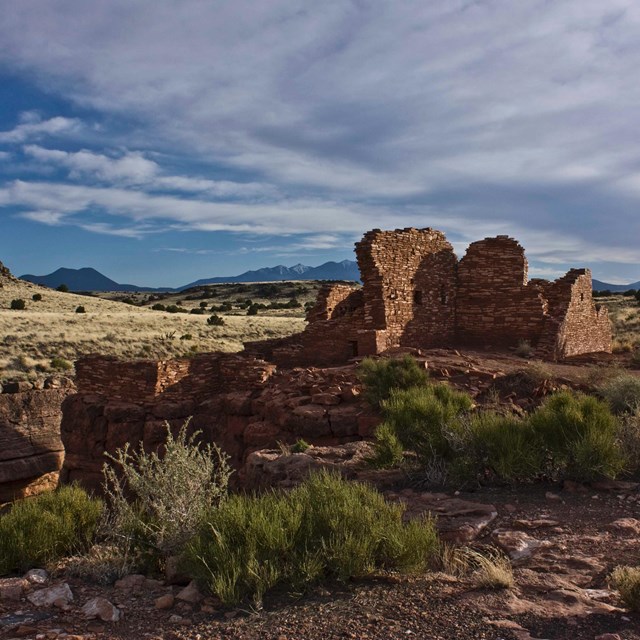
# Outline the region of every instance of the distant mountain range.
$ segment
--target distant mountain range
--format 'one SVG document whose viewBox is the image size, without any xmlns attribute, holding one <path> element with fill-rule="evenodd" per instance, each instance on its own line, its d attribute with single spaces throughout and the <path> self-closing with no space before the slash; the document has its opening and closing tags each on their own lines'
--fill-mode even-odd
<svg viewBox="0 0 640 640">
<path fill-rule="evenodd" d="M 201 279 L 178 288 L 151 288 L 128 284 L 120 284 L 92 268 L 71 269 L 61 268 L 50 274 L 42 276 L 24 274 L 20 279 L 52 288 L 65 284 L 72 291 L 114 291 L 125 292 L 148 291 L 178 291 L 204 285 L 222 283 L 242 283 L 272 281 L 307 280 L 343 280 L 360 281 L 360 276 L 356 261 L 345 260 L 341 262 L 330 261 L 315 268 L 300 264 L 289 267 L 281 265 L 246 272 L 236 276 L 216 277 Z"/>
<path fill-rule="evenodd" d="M 623 285 L 612 284 L 599 281 L 595 279 L 592 282 L 592 287 L 594 291 L 601 291 L 622 292 L 632 289 L 640 289 L 640 281 L 629 284 Z"/>
<path fill-rule="evenodd" d="M 61 268 L 50 274 L 42 276 L 24 274 L 21 279 L 55 289 L 62 284 L 66 284 L 70 291 L 114 291 L 125 292 L 148 291 L 181 291 L 189 288 L 211 284 L 228 283 L 245 283 L 275 281 L 314 280 L 336 280 L 359 281 L 360 275 L 356 261 L 344 260 L 340 262 L 330 261 L 316 267 L 299 264 L 288 267 L 281 265 L 248 271 L 239 275 L 207 278 L 198 280 L 177 288 L 152 288 L 129 284 L 120 284 L 92 268 L 71 269 Z M 620 292 L 632 289 L 640 289 L 640 281 L 624 285 L 612 284 L 593 279 L 593 291 L 605 291 Z"/>
</svg>

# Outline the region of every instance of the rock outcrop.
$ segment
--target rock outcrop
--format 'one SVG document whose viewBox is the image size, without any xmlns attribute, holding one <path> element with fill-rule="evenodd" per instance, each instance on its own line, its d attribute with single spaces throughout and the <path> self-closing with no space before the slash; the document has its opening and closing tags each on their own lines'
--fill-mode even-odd
<svg viewBox="0 0 640 640">
<path fill-rule="evenodd" d="M 63 388 L 33 389 L 29 383 L 7 383 L 0 388 L 5 392 L 0 393 L 0 503 L 32 495 L 56 486 L 64 457 L 64 448 L 60 437 L 61 407 L 64 400 L 74 389 L 69 385 Z"/>
</svg>

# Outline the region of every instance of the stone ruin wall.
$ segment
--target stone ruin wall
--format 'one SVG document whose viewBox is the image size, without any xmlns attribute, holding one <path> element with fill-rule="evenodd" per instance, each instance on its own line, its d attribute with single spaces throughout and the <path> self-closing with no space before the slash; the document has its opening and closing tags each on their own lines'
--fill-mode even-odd
<svg viewBox="0 0 640 640">
<path fill-rule="evenodd" d="M 309 325 L 303 333 L 286 340 L 298 348 L 287 351 L 286 365 L 298 362 L 312 363 L 315 355 L 324 364 L 345 362 L 349 357 L 376 354 L 395 347 L 423 348 L 462 345 L 505 348 L 515 346 L 522 340 L 531 343 L 537 357 L 556 359 L 588 352 L 611 352 L 611 328 L 606 309 L 596 307 L 592 300 L 591 277 L 589 270 L 572 270 L 565 276 L 553 282 L 536 279 L 528 281 L 528 264 L 522 246 L 512 238 L 500 236 L 472 243 L 459 263 L 443 233 L 430 229 L 406 229 L 393 231 L 370 230 L 355 247 L 363 280 L 361 308 L 354 305 L 339 319 L 329 318 L 321 300 L 316 312 L 309 315 Z M 341 295 L 342 290 L 335 285 L 331 292 L 324 294 L 326 299 Z M 349 295 L 355 302 L 355 293 Z"/>
<path fill-rule="evenodd" d="M 33 388 L 32 383 L 22 382 L 6 383 L 0 387 L 0 504 L 33 495 L 56 486 L 64 457 L 64 449 L 60 434 L 63 402 L 74 390 L 70 380 L 64 379 L 64 383 L 53 380 L 47 383 L 48 388 Z"/>
<path fill-rule="evenodd" d="M 66 456 L 61 478 L 66 482 L 77 480 L 91 489 L 100 489 L 105 455 L 128 443 L 135 448 L 142 444 L 146 451 L 156 450 L 166 437 L 166 420 L 174 433 L 191 417 L 190 429 L 202 431 L 203 441 L 217 443 L 230 456 L 232 464 L 240 471 L 246 458 L 251 452 L 268 447 L 277 447 L 279 442 L 293 444 L 299 437 L 318 445 L 340 444 L 370 436 L 378 420 L 360 399 L 359 384 L 351 368 L 329 370 L 300 369 L 277 371 L 274 365 L 253 358 L 248 354 L 208 354 L 186 361 L 193 369 L 183 378 L 185 361 L 157 363 L 149 361 L 122 362 L 113 358 L 92 356 L 77 362 L 78 392 L 63 403 L 62 435 Z M 146 386 L 131 387 L 136 370 L 144 372 Z M 179 371 L 177 384 L 163 384 L 168 379 L 156 374 Z M 199 380 L 185 386 L 192 373 Z"/>
<path fill-rule="evenodd" d="M 364 330 L 385 331 L 386 348 L 399 346 L 426 347 L 449 342 L 453 338 L 455 326 L 455 266 L 457 261 L 451 245 L 446 239 L 443 233 L 429 228 L 420 230 L 408 228 L 403 230 L 389 231 L 375 230 L 368 232 L 356 246 L 356 253 L 363 283 L 364 301 Z"/>
<path fill-rule="evenodd" d="M 528 264 L 520 244 L 507 236 L 499 236 L 472 243 L 458 265 L 458 296 L 456 314 L 456 337 L 458 342 L 473 344 L 483 343 L 498 346 L 512 346 L 522 339 L 536 344 L 542 333 L 547 304 L 540 287 L 528 285 Z"/>
</svg>

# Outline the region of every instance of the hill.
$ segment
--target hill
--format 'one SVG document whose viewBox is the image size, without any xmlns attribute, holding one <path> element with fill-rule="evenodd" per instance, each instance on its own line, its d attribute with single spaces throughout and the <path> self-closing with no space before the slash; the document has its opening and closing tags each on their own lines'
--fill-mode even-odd
<svg viewBox="0 0 640 640">
<path fill-rule="evenodd" d="M 44 276 L 39 276 L 28 274 L 22 275 L 20 279 L 54 289 L 63 284 L 67 286 L 70 291 L 114 291 L 131 292 L 145 289 L 144 288 L 128 284 L 120 284 L 109 278 L 92 268 L 71 269 L 67 268 L 60 268 L 52 273 Z"/>
<path fill-rule="evenodd" d="M 593 279 L 592 284 L 592 289 L 595 291 L 600 291 L 623 292 L 632 289 L 640 289 L 640 281 L 628 284 L 619 285 L 617 284 L 612 284 Z"/>
<path fill-rule="evenodd" d="M 289 267 L 282 265 L 244 272 L 240 275 L 216 277 L 201 279 L 177 288 L 164 287 L 160 288 L 152 288 L 129 284 L 121 284 L 109 278 L 93 268 L 85 268 L 77 269 L 61 268 L 50 274 L 41 276 L 27 274 L 20 276 L 22 280 L 55 289 L 64 283 L 71 291 L 121 292 L 160 292 L 179 291 L 209 284 L 312 280 L 339 280 L 360 281 L 360 276 L 356 261 L 345 260 L 340 262 L 327 262 L 317 267 L 312 267 L 300 264 Z"/>
</svg>

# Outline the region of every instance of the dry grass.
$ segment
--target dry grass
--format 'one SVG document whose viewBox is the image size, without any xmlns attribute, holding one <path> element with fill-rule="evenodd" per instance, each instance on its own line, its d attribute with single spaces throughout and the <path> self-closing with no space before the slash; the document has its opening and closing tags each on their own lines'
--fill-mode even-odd
<svg viewBox="0 0 640 640">
<path fill-rule="evenodd" d="M 452 576 L 460 578 L 470 577 L 478 587 L 493 589 L 508 589 L 513 587 L 515 583 L 512 565 L 510 560 L 506 555 L 494 548 L 486 548 L 481 551 L 467 547 L 455 547 L 448 545 L 444 545 L 441 550 L 441 564 L 444 572 Z"/>
<path fill-rule="evenodd" d="M 171 314 L 102 299 L 59 292 L 25 282 L 4 280 L 0 289 L 0 379 L 32 378 L 56 370 L 54 357 L 72 362 L 82 355 L 98 353 L 126 358 L 156 358 L 179 357 L 196 353 L 216 350 L 231 352 L 241 350 L 243 341 L 282 337 L 300 331 L 305 327 L 301 312 L 297 317 L 260 314 L 256 316 L 219 314 L 225 318 L 225 326 L 215 328 L 206 324 L 209 315 Z M 26 307 L 24 311 L 9 310 L 11 299 L 25 299 Z M 80 304 L 86 308 L 86 314 L 79 314 L 74 311 Z M 36 292 L 42 295 L 42 301 L 34 302 L 32 297 Z"/>
<path fill-rule="evenodd" d="M 640 567 L 622 566 L 618 566 L 613 571 L 610 576 L 609 580 L 612 586 L 618 590 L 623 601 L 628 608 L 633 611 L 640 611 Z"/>
</svg>

